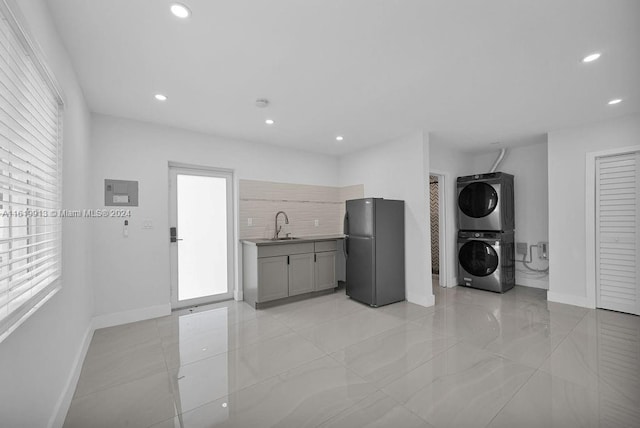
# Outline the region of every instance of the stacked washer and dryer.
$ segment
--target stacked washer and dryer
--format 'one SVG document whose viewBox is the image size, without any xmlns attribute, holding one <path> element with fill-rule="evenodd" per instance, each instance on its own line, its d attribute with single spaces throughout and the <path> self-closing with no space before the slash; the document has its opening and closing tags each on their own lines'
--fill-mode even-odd
<svg viewBox="0 0 640 428">
<path fill-rule="evenodd" d="M 457 180 L 458 202 L 458 284 L 465 286 L 503 293 L 514 287 L 515 283 L 514 212 L 514 179 L 512 175 L 500 172 L 460 177 Z"/>
</svg>

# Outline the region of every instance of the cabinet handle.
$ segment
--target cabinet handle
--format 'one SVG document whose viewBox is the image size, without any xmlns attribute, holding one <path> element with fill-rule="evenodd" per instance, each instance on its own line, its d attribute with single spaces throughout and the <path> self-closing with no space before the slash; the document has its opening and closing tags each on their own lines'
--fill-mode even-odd
<svg viewBox="0 0 640 428">
<path fill-rule="evenodd" d="M 289 266 L 290 262 L 290 256 L 287 256 L 287 263 Z"/>
<path fill-rule="evenodd" d="M 317 254 L 314 254 L 314 262 L 317 262 Z"/>
</svg>

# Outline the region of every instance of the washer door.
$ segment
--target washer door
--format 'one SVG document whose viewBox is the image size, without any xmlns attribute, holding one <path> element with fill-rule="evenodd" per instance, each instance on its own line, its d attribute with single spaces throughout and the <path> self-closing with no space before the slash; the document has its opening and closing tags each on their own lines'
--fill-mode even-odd
<svg viewBox="0 0 640 428">
<path fill-rule="evenodd" d="M 499 258 L 494 248 L 486 243 L 481 241 L 472 240 L 464 244 L 459 251 L 459 262 L 465 271 L 474 276 L 481 277 L 487 276 L 493 274 L 499 266 Z"/>
<path fill-rule="evenodd" d="M 476 182 L 470 184 L 463 188 L 458 197 L 458 206 L 463 213 L 469 217 L 476 218 L 482 218 L 492 213 L 496 208 L 498 204 L 498 195 L 495 189 L 489 184 L 482 182 Z"/>
</svg>

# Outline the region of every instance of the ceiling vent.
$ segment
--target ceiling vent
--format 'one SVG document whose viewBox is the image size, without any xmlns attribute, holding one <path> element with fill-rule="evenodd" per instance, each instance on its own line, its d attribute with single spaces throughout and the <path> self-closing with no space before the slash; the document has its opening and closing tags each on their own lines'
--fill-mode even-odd
<svg viewBox="0 0 640 428">
<path fill-rule="evenodd" d="M 269 105 L 269 101 L 266 99 L 260 98 L 256 100 L 256 106 L 260 108 L 264 108 L 268 106 Z"/>
</svg>

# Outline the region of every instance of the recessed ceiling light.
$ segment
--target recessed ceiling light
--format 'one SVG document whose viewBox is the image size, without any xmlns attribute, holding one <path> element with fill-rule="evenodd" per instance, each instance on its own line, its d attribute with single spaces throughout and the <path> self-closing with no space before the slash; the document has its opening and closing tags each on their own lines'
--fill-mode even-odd
<svg viewBox="0 0 640 428">
<path fill-rule="evenodd" d="M 587 63 L 592 62 L 600 58 L 601 54 L 599 53 L 593 53 L 583 58 L 582 62 Z"/>
<path fill-rule="evenodd" d="M 269 125 L 273 125 L 275 123 L 273 119 L 267 119 L 266 118 L 265 123 Z"/>
<path fill-rule="evenodd" d="M 156 100 L 161 101 L 165 101 L 167 100 L 167 96 L 162 94 L 157 94 L 154 96 Z"/>
<path fill-rule="evenodd" d="M 619 103 L 623 100 L 621 99 L 614 99 L 608 102 L 609 105 L 614 105 Z"/>
<path fill-rule="evenodd" d="M 177 3 L 176 3 L 171 6 L 170 10 L 176 17 L 184 19 L 189 17 L 191 13 L 191 11 L 185 5 Z"/>
<path fill-rule="evenodd" d="M 338 141 L 343 141 L 344 139 L 344 137 L 342 136 L 337 136 L 336 139 Z"/>
</svg>

